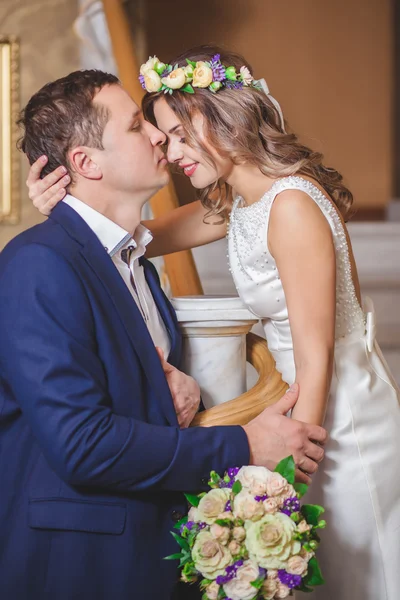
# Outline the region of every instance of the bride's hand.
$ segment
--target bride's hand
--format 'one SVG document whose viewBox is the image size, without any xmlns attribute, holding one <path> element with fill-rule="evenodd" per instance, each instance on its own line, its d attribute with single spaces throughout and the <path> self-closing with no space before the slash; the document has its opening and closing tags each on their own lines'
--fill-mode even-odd
<svg viewBox="0 0 400 600">
<path fill-rule="evenodd" d="M 39 210 L 41 214 L 48 216 L 61 199 L 66 195 L 66 187 L 70 182 L 70 178 L 65 167 L 61 166 L 56 169 L 42 179 L 40 177 L 41 172 L 47 162 L 47 157 L 43 156 L 31 165 L 26 183 L 29 191 L 29 197 L 32 201 L 34 206 Z"/>
</svg>

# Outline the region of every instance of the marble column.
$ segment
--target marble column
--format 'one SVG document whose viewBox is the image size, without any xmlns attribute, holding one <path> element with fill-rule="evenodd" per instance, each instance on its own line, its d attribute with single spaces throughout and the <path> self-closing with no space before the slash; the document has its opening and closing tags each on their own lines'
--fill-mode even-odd
<svg viewBox="0 0 400 600">
<path fill-rule="evenodd" d="M 183 370 L 197 380 L 200 386 L 203 402 L 206 408 L 228 401 L 244 393 L 247 389 L 246 378 L 246 335 L 257 321 L 256 317 L 244 306 L 238 297 L 220 296 L 187 296 L 172 299 L 172 303 L 176 311 L 183 335 Z"/>
</svg>

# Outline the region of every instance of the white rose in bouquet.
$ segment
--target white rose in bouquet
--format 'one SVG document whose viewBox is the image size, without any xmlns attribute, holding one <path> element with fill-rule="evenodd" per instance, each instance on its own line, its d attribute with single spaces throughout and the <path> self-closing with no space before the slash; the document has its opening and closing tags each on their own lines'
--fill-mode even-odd
<svg viewBox="0 0 400 600">
<path fill-rule="evenodd" d="M 223 588 L 227 596 L 232 600 L 251 600 L 255 597 L 256 589 L 250 584 L 259 577 L 259 569 L 256 563 L 250 560 L 246 560 L 242 566 L 237 569 L 235 577 L 223 585 Z"/>
<path fill-rule="evenodd" d="M 262 567 L 266 569 L 286 569 L 288 561 L 290 557 L 299 553 L 301 548 L 300 542 L 292 539 L 296 528 L 295 523 L 286 515 L 282 513 L 277 513 L 273 515 L 267 514 L 258 521 L 245 523 L 246 535 L 246 545 L 252 558 Z"/>
<path fill-rule="evenodd" d="M 245 539 L 246 535 L 246 533 L 244 527 L 238 526 L 237 526 L 233 528 L 232 534 L 233 538 L 239 542 L 241 542 Z"/>
<path fill-rule="evenodd" d="M 225 488 L 220 489 L 213 489 L 204 496 L 201 499 L 197 508 L 197 519 L 208 524 L 212 524 L 219 515 L 224 512 L 226 504 L 230 497 L 230 490 Z"/>
<path fill-rule="evenodd" d="M 210 532 L 214 538 L 220 542 L 221 544 L 226 545 L 230 537 L 230 528 L 213 523 L 210 528 Z"/>
<path fill-rule="evenodd" d="M 256 521 L 260 519 L 265 513 L 264 507 L 262 502 L 256 501 L 250 491 L 246 489 L 242 489 L 234 498 L 232 510 L 235 517 L 239 518 L 245 521 L 247 520 Z"/>
<path fill-rule="evenodd" d="M 230 564 L 232 557 L 227 548 L 221 544 L 207 531 L 200 531 L 196 538 L 192 551 L 192 555 L 195 567 L 205 578 L 213 580 L 224 573 L 226 567 Z"/>
<path fill-rule="evenodd" d="M 267 493 L 267 482 L 273 473 L 264 467 L 252 466 L 247 466 L 241 468 L 236 476 L 236 480 L 239 480 L 243 487 L 249 489 L 254 496 L 263 495 Z"/>
<path fill-rule="evenodd" d="M 286 567 L 287 572 L 291 574 L 303 576 L 307 573 L 308 563 L 306 560 L 299 555 L 296 555 L 291 557 L 288 561 L 287 568 Z"/>
<path fill-rule="evenodd" d="M 271 600 L 273 599 L 278 588 L 278 580 L 275 578 L 269 578 L 267 577 L 264 582 L 261 589 L 263 596 L 265 600 Z"/>
<path fill-rule="evenodd" d="M 287 480 L 278 473 L 271 473 L 271 477 L 268 479 L 266 493 L 270 497 L 274 497 L 281 503 L 288 498 L 296 496 L 296 493 L 292 485 L 287 482 Z"/>
<path fill-rule="evenodd" d="M 290 593 L 290 588 L 285 585 L 281 583 L 278 583 L 277 588 L 275 595 L 275 598 L 282 599 L 288 597 Z"/>
<path fill-rule="evenodd" d="M 220 586 L 214 581 L 206 588 L 206 592 L 208 600 L 217 600 L 218 595 L 220 588 Z"/>
</svg>

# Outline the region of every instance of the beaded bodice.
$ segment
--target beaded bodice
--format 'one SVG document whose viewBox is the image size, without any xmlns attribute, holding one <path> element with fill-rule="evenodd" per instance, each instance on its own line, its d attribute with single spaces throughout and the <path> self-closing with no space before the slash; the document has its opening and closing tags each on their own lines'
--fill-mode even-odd
<svg viewBox="0 0 400 600">
<path fill-rule="evenodd" d="M 268 249 L 267 237 L 270 209 L 277 194 L 286 189 L 298 189 L 308 194 L 319 207 L 329 223 L 332 231 L 336 256 L 336 339 L 342 338 L 359 329 L 361 334 L 365 331 L 364 315 L 357 298 L 352 278 L 350 257 L 345 230 L 337 210 L 329 199 L 314 185 L 303 177 L 293 176 L 277 180 L 260 201 L 244 207 L 242 197 L 235 198 L 230 220 L 228 236 L 230 268 L 239 294 L 246 304 L 263 322 L 270 349 L 275 350 L 293 349 L 285 297 L 276 263 Z"/>
</svg>

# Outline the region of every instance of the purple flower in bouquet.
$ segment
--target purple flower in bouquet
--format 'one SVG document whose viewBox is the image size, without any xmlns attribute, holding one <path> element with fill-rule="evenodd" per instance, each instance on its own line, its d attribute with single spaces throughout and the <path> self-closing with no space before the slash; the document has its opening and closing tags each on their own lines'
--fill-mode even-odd
<svg viewBox="0 0 400 600">
<path fill-rule="evenodd" d="M 292 497 L 285 500 L 281 509 L 281 512 L 289 516 L 293 513 L 299 511 L 300 509 L 300 503 L 298 498 L 296 497 Z"/>
<path fill-rule="evenodd" d="M 303 578 L 299 575 L 295 575 L 288 573 L 283 569 L 279 570 L 278 571 L 278 577 L 281 583 L 285 585 L 290 589 L 292 589 L 296 587 L 301 585 L 302 579 Z"/>
<path fill-rule="evenodd" d="M 257 502 L 262 502 L 267 499 L 268 499 L 268 495 L 266 494 L 260 496 L 259 495 L 254 498 Z"/>
<path fill-rule="evenodd" d="M 231 512 L 232 510 L 231 502 L 228 500 L 225 506 L 225 512 Z"/>
<path fill-rule="evenodd" d="M 225 575 L 219 575 L 216 579 L 216 583 L 219 585 L 223 585 L 232 580 L 236 575 L 238 568 L 242 566 L 244 561 L 240 559 L 233 564 L 225 568 Z"/>
</svg>

